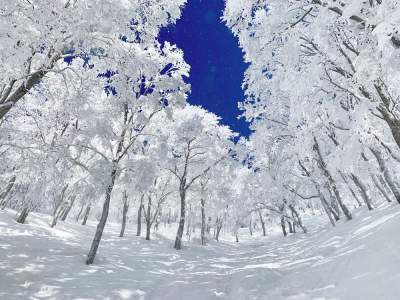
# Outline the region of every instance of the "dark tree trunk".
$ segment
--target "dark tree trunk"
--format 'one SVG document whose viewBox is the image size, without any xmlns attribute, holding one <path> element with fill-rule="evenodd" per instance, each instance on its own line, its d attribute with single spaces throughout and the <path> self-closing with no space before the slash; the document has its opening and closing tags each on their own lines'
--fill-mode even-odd
<svg viewBox="0 0 400 300">
<path fill-rule="evenodd" d="M 86 225 L 90 212 L 91 208 L 91 206 L 92 205 L 88 204 L 85 211 L 84 218 L 82 222 L 82 225 Z"/>
<path fill-rule="evenodd" d="M 144 195 L 141 196 L 141 201 L 138 209 L 137 220 L 137 231 L 136 235 L 139 236 L 141 236 L 141 232 L 142 218 L 142 210 L 144 209 L 143 205 L 143 201 Z"/>
<path fill-rule="evenodd" d="M 185 188 L 181 188 L 180 191 L 181 208 L 180 209 L 180 219 L 178 228 L 175 242 L 174 247 L 176 250 L 180 250 L 182 247 L 182 240 L 184 229 L 185 224 L 186 206 L 186 192 Z"/>
<path fill-rule="evenodd" d="M 29 76 L 18 86 L 13 93 L 8 93 L 4 99 L 0 99 L 0 121 L 4 117 L 11 108 L 30 91 L 33 87 L 41 82 L 46 74 L 54 67 L 57 62 L 62 56 L 59 54 L 55 54 L 50 60 L 48 66 L 42 66 L 42 69 L 33 73 Z M 15 80 L 13 84 L 14 86 Z"/>
<path fill-rule="evenodd" d="M 123 203 L 122 220 L 121 228 L 120 232 L 119 237 L 123 237 L 124 235 L 125 230 L 126 226 L 127 215 L 129 208 L 128 200 L 126 191 L 124 191 L 123 198 Z"/>
<path fill-rule="evenodd" d="M 25 223 L 27 218 L 29 214 L 29 209 L 28 207 L 24 207 L 20 214 L 19 215 L 16 221 L 21 224 L 24 224 Z"/>
<path fill-rule="evenodd" d="M 258 210 L 258 212 L 262 228 L 264 238 L 266 235 L 266 233 L 265 222 L 264 222 L 261 210 Z"/>
<path fill-rule="evenodd" d="M 284 237 L 288 236 L 287 235 L 286 227 L 285 223 L 285 219 L 284 216 L 281 216 L 281 226 Z"/>
<path fill-rule="evenodd" d="M 289 219 L 287 222 L 289 229 L 289 233 L 294 233 L 293 229 L 292 224 Z"/>
<path fill-rule="evenodd" d="M 201 202 L 201 243 L 202 245 L 206 245 L 206 238 L 205 234 L 206 230 L 206 224 L 205 207 L 205 201 L 202 197 Z"/>
<path fill-rule="evenodd" d="M 150 240 L 151 230 L 151 224 L 152 226 L 151 219 L 151 197 L 148 197 L 148 201 L 146 217 L 145 216 L 146 224 L 146 240 Z"/>
<path fill-rule="evenodd" d="M 250 218 L 249 225 L 249 232 L 252 237 L 253 235 L 252 221 Z"/>
<path fill-rule="evenodd" d="M 116 178 L 117 170 L 114 168 L 111 173 L 111 181 L 108 187 L 107 187 L 105 200 L 103 206 L 102 214 L 98 225 L 97 226 L 96 232 L 89 252 L 87 256 L 86 264 L 90 265 L 91 264 L 93 263 L 101 240 L 102 236 L 107 220 L 109 212 L 109 208 L 110 204 L 111 196 L 114 186 Z"/>
<path fill-rule="evenodd" d="M 360 192 L 362 198 L 367 206 L 367 207 L 369 210 L 373 210 L 372 201 L 369 197 L 368 195 L 366 186 L 363 183 L 356 175 L 352 173 L 351 176 L 352 179 L 354 183 L 358 188 Z"/>
</svg>

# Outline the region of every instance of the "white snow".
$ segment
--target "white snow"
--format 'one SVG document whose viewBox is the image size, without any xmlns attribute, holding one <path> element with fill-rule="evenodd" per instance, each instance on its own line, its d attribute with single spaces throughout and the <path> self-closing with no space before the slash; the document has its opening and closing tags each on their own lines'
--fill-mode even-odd
<svg viewBox="0 0 400 300">
<path fill-rule="evenodd" d="M 240 244 L 234 243 L 233 237 L 224 236 L 224 241 L 217 243 L 212 240 L 206 248 L 194 243 L 185 242 L 185 250 L 177 251 L 172 248 L 172 239 L 175 228 L 162 228 L 150 242 L 136 236 L 130 229 L 125 238 L 118 238 L 118 223 L 107 226 L 94 266 L 88 266 L 83 263 L 95 229 L 95 222 L 86 226 L 60 222 L 54 230 L 48 226 L 49 217 L 41 214 L 31 214 L 26 225 L 17 224 L 14 220 L 15 213 L 9 210 L 0 211 L 0 299 L 134 299 L 187 300 L 229 299 L 234 300 L 261 299 L 324 300 L 343 299 L 354 300 L 399 299 L 400 291 L 400 247 L 400 206 L 393 205 L 370 212 L 358 210 L 353 221 L 339 223 L 335 228 L 328 227 L 323 217 L 316 226 L 314 217 L 313 224 L 309 224 L 310 233 L 292 235 L 286 238 L 280 236 L 256 237 L 252 238 L 242 231 Z"/>
</svg>

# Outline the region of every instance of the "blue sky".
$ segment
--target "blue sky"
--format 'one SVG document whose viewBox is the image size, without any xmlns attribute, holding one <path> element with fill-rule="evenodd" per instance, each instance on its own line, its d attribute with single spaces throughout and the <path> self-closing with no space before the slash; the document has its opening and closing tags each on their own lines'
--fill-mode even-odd
<svg viewBox="0 0 400 300">
<path fill-rule="evenodd" d="M 188 99 L 190 103 L 202 106 L 208 110 L 217 114 L 222 118 L 222 122 L 243 135 L 249 135 L 248 125 L 243 119 L 237 120 L 240 113 L 236 103 L 243 100 L 244 96 L 241 85 L 247 65 L 243 62 L 243 55 L 237 40 L 221 20 L 222 12 L 224 8 L 224 0 L 189 0 L 183 11 L 182 17 L 175 25 L 162 30 L 160 34 L 160 41 L 169 41 L 175 44 L 185 52 L 185 59 L 191 66 L 191 74 L 189 81 L 192 86 L 192 92 Z"/>
</svg>

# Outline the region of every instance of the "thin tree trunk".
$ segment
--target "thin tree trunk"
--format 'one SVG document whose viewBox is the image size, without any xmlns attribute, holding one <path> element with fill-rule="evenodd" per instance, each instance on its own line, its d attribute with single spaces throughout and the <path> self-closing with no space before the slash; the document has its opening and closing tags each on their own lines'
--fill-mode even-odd
<svg viewBox="0 0 400 300">
<path fill-rule="evenodd" d="M 148 197 L 148 201 L 146 217 L 145 216 L 146 224 L 146 240 L 150 240 L 151 228 L 151 197 Z"/>
<path fill-rule="evenodd" d="M 109 208 L 111 199 L 111 195 L 113 190 L 116 178 L 117 170 L 114 168 L 111 173 L 111 181 L 106 191 L 106 197 L 103 206 L 102 214 L 99 223 L 98 223 L 95 235 L 89 252 L 87 256 L 86 264 L 90 265 L 91 264 L 92 264 L 95 258 L 102 236 L 107 220 L 109 212 Z"/>
<path fill-rule="evenodd" d="M 223 222 L 221 217 L 220 219 L 218 216 L 216 223 L 216 227 L 215 240 L 218 241 L 219 239 L 220 232 L 223 226 Z"/>
<path fill-rule="evenodd" d="M 249 232 L 251 236 L 253 236 L 252 221 L 251 217 L 249 223 Z"/>
<path fill-rule="evenodd" d="M 388 185 L 395 197 L 398 203 L 400 204 L 400 193 L 395 184 L 393 178 L 392 180 L 392 176 L 386 166 L 385 162 L 382 157 L 381 153 L 377 150 L 370 148 L 371 153 L 372 152 L 375 157 L 377 161 L 381 171 Z"/>
<path fill-rule="evenodd" d="M 92 205 L 88 204 L 85 211 L 84 218 L 82 222 L 82 225 L 86 225 L 90 212 L 91 208 L 91 206 Z"/>
<path fill-rule="evenodd" d="M 258 212 L 262 228 L 264 238 L 266 235 L 266 233 L 265 222 L 264 222 L 261 210 L 258 210 Z"/>
<path fill-rule="evenodd" d="M 12 189 L 14 185 L 16 180 L 16 175 L 12 176 L 8 183 L 7 187 L 5 189 L 0 195 L 0 205 L 2 210 L 4 210 L 7 204 L 7 196 L 10 192 Z"/>
<path fill-rule="evenodd" d="M 78 214 L 76 218 L 76 222 L 78 222 L 84 209 L 84 205 L 82 204 Z"/>
<path fill-rule="evenodd" d="M 302 220 L 299 214 L 295 208 L 294 207 L 294 206 L 290 204 L 289 207 L 290 211 L 291 209 L 292 215 L 295 218 L 296 222 L 302 230 L 304 232 L 302 233 L 307 233 L 307 230 L 305 226 L 303 225 Z"/>
<path fill-rule="evenodd" d="M 376 175 L 373 175 L 371 176 L 375 185 L 382 195 L 383 195 L 387 202 L 391 203 L 392 201 L 386 191 L 381 185 L 376 177 Z"/>
<path fill-rule="evenodd" d="M 353 197 L 356 201 L 358 205 L 358 207 L 361 207 L 362 205 L 361 201 L 359 199 L 353 189 L 350 185 L 348 180 L 344 173 L 343 172 L 339 170 L 339 174 L 340 174 L 344 182 L 345 182 Z"/>
<path fill-rule="evenodd" d="M 288 236 L 287 235 L 287 233 L 285 224 L 285 220 L 284 216 L 281 216 L 281 226 L 284 237 Z"/>
<path fill-rule="evenodd" d="M 142 218 L 143 201 L 144 195 L 141 196 L 141 201 L 138 209 L 137 220 L 137 232 L 136 234 L 137 236 L 141 236 L 141 232 Z"/>
<path fill-rule="evenodd" d="M 347 207 L 342 200 L 341 196 L 337 187 L 334 179 L 330 173 L 324 160 L 323 159 L 321 151 L 319 147 L 319 145 L 316 138 L 314 136 L 314 149 L 318 156 L 319 160 L 319 165 L 327 179 L 328 179 L 329 184 L 332 189 L 335 196 L 337 200 L 339 205 L 347 219 L 347 220 L 351 220 L 352 216 L 350 212 Z"/>
<path fill-rule="evenodd" d="M 186 208 L 186 192 L 185 188 L 181 188 L 180 191 L 181 208 L 180 211 L 180 219 L 176 237 L 174 248 L 179 251 L 182 247 L 182 240 L 184 229 L 185 222 Z"/>
<path fill-rule="evenodd" d="M 61 220 L 64 221 L 66 220 L 72 208 L 75 201 L 76 197 L 74 194 L 70 199 L 71 202 L 70 203 L 62 215 Z"/>
<path fill-rule="evenodd" d="M 205 201 L 202 197 L 201 200 L 201 243 L 202 245 L 206 245 L 206 238 L 205 234 L 206 228 L 205 229 L 206 225 L 205 206 Z"/>
<path fill-rule="evenodd" d="M 325 198 L 321 192 L 319 190 L 319 195 L 321 202 L 322 205 L 324 209 L 327 216 L 328 216 L 329 220 L 334 228 L 335 226 L 335 220 L 332 216 L 332 212 Z"/>
<path fill-rule="evenodd" d="M 123 196 L 123 203 L 122 220 L 121 228 L 120 232 L 119 237 L 123 237 L 124 235 L 125 230 L 126 226 L 127 215 L 129 207 L 128 202 L 128 197 L 126 191 L 124 191 Z"/>
<path fill-rule="evenodd" d="M 369 197 L 368 195 L 366 186 L 363 183 L 355 174 L 351 173 L 351 177 L 354 183 L 358 188 L 360 192 L 362 198 L 366 205 L 369 210 L 373 210 L 372 201 Z"/>
</svg>

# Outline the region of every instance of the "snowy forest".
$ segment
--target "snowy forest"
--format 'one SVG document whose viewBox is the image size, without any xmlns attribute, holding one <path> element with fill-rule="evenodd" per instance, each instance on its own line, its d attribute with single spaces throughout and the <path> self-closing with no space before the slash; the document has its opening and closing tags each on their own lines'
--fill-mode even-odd
<svg viewBox="0 0 400 300">
<path fill-rule="evenodd" d="M 271 300 L 400 299 L 400 238 L 398 232 L 400 219 L 400 0 L 224 0 L 220 21 L 237 41 L 247 67 L 241 87 L 245 96 L 237 104 L 251 131 L 249 136 L 236 132 L 216 113 L 189 102 L 191 67 L 179 45 L 159 39 L 160 31 L 177 24 L 190 0 L 0 0 L 0 299 L 188 299 Z"/>
</svg>

